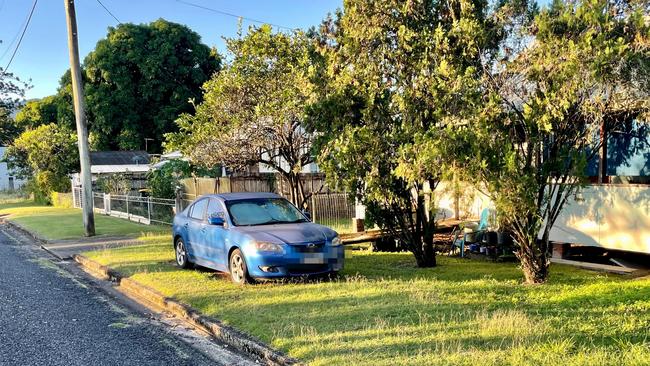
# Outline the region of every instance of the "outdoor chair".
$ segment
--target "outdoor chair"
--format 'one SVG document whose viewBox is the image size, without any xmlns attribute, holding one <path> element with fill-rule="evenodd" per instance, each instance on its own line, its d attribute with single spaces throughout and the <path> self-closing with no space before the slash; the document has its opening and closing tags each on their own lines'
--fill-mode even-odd
<svg viewBox="0 0 650 366">
<path fill-rule="evenodd" d="M 451 250 L 452 254 L 455 252 L 456 248 L 460 249 L 461 258 L 465 256 L 465 248 L 467 244 L 480 242 L 482 236 L 488 231 L 489 223 L 490 210 L 486 208 L 481 211 L 479 222 L 472 221 L 468 222 L 464 222 L 455 227 L 452 233 L 452 243 Z"/>
</svg>

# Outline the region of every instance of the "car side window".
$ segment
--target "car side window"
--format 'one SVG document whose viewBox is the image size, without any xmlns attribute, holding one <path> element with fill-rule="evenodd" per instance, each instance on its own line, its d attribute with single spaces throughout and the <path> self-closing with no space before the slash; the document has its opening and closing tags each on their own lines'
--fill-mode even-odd
<svg viewBox="0 0 650 366">
<path fill-rule="evenodd" d="M 222 208 L 222 207 L 217 199 L 211 198 L 209 201 L 207 211 L 207 217 L 215 216 L 224 218 L 225 216 L 224 212 Z"/>
<path fill-rule="evenodd" d="M 206 198 L 194 203 L 190 212 L 190 217 L 194 219 L 201 220 L 203 220 L 205 216 L 204 217 L 206 206 L 208 201 Z"/>
</svg>

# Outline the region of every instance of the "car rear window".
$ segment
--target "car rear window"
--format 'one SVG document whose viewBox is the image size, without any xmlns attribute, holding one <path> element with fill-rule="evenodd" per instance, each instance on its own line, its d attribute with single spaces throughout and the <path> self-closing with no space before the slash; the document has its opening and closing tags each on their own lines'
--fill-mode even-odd
<svg viewBox="0 0 650 366">
<path fill-rule="evenodd" d="M 190 213 L 190 217 L 194 219 L 201 220 L 203 220 L 207 203 L 208 201 L 207 199 L 203 199 L 193 204 Z"/>
</svg>

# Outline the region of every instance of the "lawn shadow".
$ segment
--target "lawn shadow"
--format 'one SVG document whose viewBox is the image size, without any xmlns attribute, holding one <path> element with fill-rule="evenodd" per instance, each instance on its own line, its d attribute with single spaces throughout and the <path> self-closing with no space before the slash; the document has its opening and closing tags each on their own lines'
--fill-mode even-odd
<svg viewBox="0 0 650 366">
<path fill-rule="evenodd" d="M 510 264 L 496 263 L 476 260 L 437 256 L 437 266 L 429 268 L 418 268 L 412 254 L 407 252 L 388 253 L 356 252 L 346 258 L 346 265 L 343 273 L 347 275 L 360 275 L 369 279 L 385 279 L 389 278 L 399 280 L 428 279 L 435 279 L 447 281 L 467 281 L 488 278 L 499 280 L 521 280 L 523 276 L 515 263 Z M 354 272 L 346 269 L 354 267 Z"/>
</svg>

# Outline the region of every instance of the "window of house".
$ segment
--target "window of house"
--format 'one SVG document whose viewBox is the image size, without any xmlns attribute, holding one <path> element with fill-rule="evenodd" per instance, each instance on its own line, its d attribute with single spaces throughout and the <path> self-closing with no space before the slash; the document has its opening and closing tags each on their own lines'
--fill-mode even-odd
<svg viewBox="0 0 650 366">
<path fill-rule="evenodd" d="M 610 183 L 650 183 L 650 126 L 649 121 L 638 119 L 631 119 L 624 123 L 609 131 L 608 130 L 606 160 L 606 174 L 610 179 Z M 601 157 L 597 154 L 588 162 L 586 174 L 591 177 L 597 177 Z"/>
<path fill-rule="evenodd" d="M 650 126 L 647 122 L 635 119 L 620 126 L 609 133 L 607 151 L 607 175 L 613 176 L 634 177 L 646 177 L 650 176 Z"/>
</svg>

